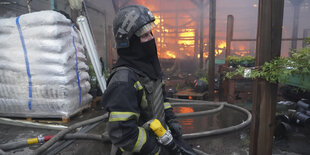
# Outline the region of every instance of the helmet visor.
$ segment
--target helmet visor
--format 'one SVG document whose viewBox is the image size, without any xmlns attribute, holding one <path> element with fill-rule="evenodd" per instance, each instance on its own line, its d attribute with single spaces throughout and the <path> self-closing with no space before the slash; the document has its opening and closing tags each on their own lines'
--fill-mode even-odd
<svg viewBox="0 0 310 155">
<path fill-rule="evenodd" d="M 152 30 L 152 28 L 154 28 L 156 26 L 154 22 L 152 22 L 150 23 L 145 25 L 136 32 L 135 33 L 136 36 L 140 37 L 144 34 Z"/>
</svg>

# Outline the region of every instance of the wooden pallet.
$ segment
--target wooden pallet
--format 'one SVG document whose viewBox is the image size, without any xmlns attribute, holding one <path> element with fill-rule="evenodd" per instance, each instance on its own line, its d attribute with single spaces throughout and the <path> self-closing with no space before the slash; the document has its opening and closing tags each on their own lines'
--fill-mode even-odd
<svg viewBox="0 0 310 155">
<path fill-rule="evenodd" d="M 70 115 L 71 116 L 64 116 L 57 118 L 37 118 L 29 117 L 23 118 L 21 117 L 17 118 L 13 118 L 17 120 L 22 120 L 32 122 L 44 123 L 48 124 L 52 123 L 53 124 L 67 124 L 69 123 L 71 118 L 76 116 L 81 115 L 91 107 L 86 107 L 88 108 L 81 109 L 75 113 Z"/>
<path fill-rule="evenodd" d="M 26 121 L 32 122 L 45 123 L 49 124 L 50 123 L 62 124 L 66 124 L 70 122 L 70 119 L 76 116 L 82 115 L 85 111 L 91 108 L 96 108 L 97 103 L 100 102 L 101 98 L 99 95 L 98 97 L 94 98 L 88 106 L 86 106 L 78 110 L 73 113 L 72 113 L 68 116 L 56 116 L 58 115 L 52 116 L 48 116 L 43 118 L 38 116 L 28 117 L 19 116 L 15 114 L 8 115 L 4 116 L 6 115 L 2 116 L 5 117 L 12 119 Z"/>
</svg>

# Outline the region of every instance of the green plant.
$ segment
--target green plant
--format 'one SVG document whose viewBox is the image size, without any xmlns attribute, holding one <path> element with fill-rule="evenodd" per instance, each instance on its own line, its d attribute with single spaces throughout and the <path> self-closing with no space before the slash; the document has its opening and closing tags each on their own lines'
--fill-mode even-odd
<svg viewBox="0 0 310 155">
<path fill-rule="evenodd" d="M 198 79 L 206 83 L 207 85 L 208 83 L 208 73 L 205 71 L 201 69 L 199 69 L 196 73 L 196 77 L 197 75 Z"/>
<path fill-rule="evenodd" d="M 251 56 L 245 56 L 241 57 L 233 56 L 228 56 L 226 60 L 228 61 L 230 66 L 237 67 L 239 65 L 248 67 L 249 66 L 254 66 L 254 64 L 255 58 Z"/>
<path fill-rule="evenodd" d="M 204 82 L 208 85 L 208 77 L 203 77 L 198 80 L 200 80 Z"/>
<path fill-rule="evenodd" d="M 310 37 L 306 37 L 308 38 L 304 38 L 306 39 L 304 40 L 306 44 L 310 45 Z"/>
<path fill-rule="evenodd" d="M 297 51 L 295 50 L 291 52 L 292 56 L 287 58 L 285 57 L 281 57 L 275 58 L 269 62 L 265 62 L 264 65 L 253 69 L 252 68 L 251 72 L 246 76 L 253 79 L 261 78 L 272 83 L 281 82 L 285 82 L 290 76 L 294 74 L 305 75 L 309 75 L 310 73 L 310 49 L 308 46 Z M 235 76 L 243 76 L 246 68 L 239 65 L 236 69 L 235 71 L 226 73 L 225 78 L 229 78 L 229 79 Z M 310 43 L 310 39 L 306 41 L 308 41 L 308 43 Z"/>
</svg>

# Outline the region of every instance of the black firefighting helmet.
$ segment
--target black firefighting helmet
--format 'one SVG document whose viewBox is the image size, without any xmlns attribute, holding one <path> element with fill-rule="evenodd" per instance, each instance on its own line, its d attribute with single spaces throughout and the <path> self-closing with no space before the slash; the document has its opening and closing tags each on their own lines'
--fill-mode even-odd
<svg viewBox="0 0 310 155">
<path fill-rule="evenodd" d="M 113 31 L 116 43 L 116 48 L 125 48 L 129 47 L 129 40 L 134 34 L 138 36 L 139 37 L 146 32 L 150 30 L 151 30 L 152 26 L 154 26 L 153 22 L 156 20 L 150 10 L 143 6 L 139 5 L 131 5 L 120 9 L 115 18 L 113 22 Z"/>
</svg>

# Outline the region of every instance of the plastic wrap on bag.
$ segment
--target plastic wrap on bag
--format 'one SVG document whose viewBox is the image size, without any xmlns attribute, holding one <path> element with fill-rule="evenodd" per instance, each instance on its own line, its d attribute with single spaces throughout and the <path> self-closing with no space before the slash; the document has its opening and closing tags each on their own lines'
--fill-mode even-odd
<svg viewBox="0 0 310 155">
<path fill-rule="evenodd" d="M 72 84 L 70 85 L 34 85 L 32 88 L 32 97 L 35 98 L 57 99 L 62 99 L 69 98 L 78 94 L 79 89 L 77 83 L 76 85 Z M 28 96 L 28 92 L 23 91 L 28 89 L 28 85 L 20 85 L 4 84 L 0 84 L 0 98 L 14 99 L 18 99 L 27 98 Z M 90 88 L 90 84 L 88 81 L 84 81 L 80 83 L 81 89 L 81 94 L 87 94 Z"/>
<path fill-rule="evenodd" d="M 34 83 L 35 84 L 42 85 L 49 84 L 62 85 L 66 85 L 70 83 L 75 82 L 76 84 L 77 79 L 76 75 L 76 71 L 70 70 L 72 71 L 68 72 L 65 76 L 53 76 L 42 74 L 36 75 L 32 75 L 32 77 L 31 77 Z M 0 69 L 0 83 L 11 84 L 23 84 L 28 83 L 27 74 L 25 73 L 8 71 L 4 71 Z M 88 73 L 86 72 L 79 72 L 79 75 L 80 81 L 87 80 L 89 81 L 90 78 Z"/>
<path fill-rule="evenodd" d="M 45 25 L 56 25 L 54 24 L 61 25 L 66 25 L 71 26 L 71 21 L 61 14 L 57 12 L 53 11 L 45 10 L 47 11 L 32 12 L 34 13 L 23 14 L 21 18 L 20 19 L 20 23 L 22 27 L 30 26 L 31 27 Z M 15 19 L 11 20 L 13 18 L 8 18 L 10 19 L 1 19 L 0 26 L 1 27 L 14 27 L 15 25 Z"/>
<path fill-rule="evenodd" d="M 16 18 L 0 19 L 0 115 L 14 117 L 69 117 L 84 108 L 89 106 L 89 101 L 93 98 L 87 93 L 90 89 L 88 70 L 86 63 L 85 51 L 79 33 L 69 20 L 60 13 L 53 11 L 41 11 L 22 15 Z"/>
<path fill-rule="evenodd" d="M 0 105 L 1 113 L 0 111 L 1 116 L 16 117 L 39 117 L 50 118 L 69 117 L 77 112 L 81 109 L 89 107 L 89 104 L 79 104 L 79 99 L 80 98 L 76 97 L 75 98 L 65 99 L 33 99 L 32 102 L 32 108 L 33 109 L 29 110 L 27 105 L 28 99 L 6 99 L 0 98 Z M 82 97 L 82 103 L 87 103 L 92 99 L 92 95 L 87 94 L 83 96 Z"/>
</svg>

